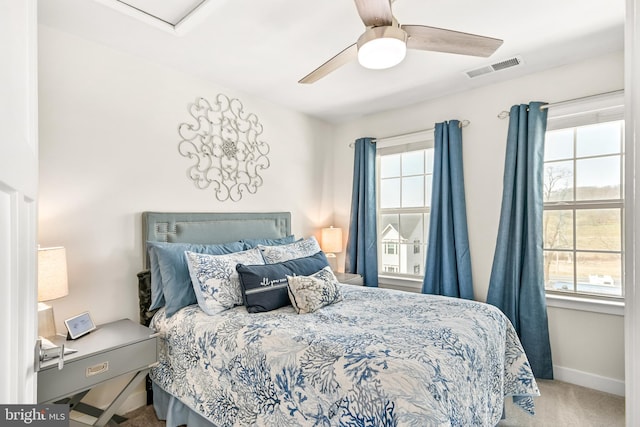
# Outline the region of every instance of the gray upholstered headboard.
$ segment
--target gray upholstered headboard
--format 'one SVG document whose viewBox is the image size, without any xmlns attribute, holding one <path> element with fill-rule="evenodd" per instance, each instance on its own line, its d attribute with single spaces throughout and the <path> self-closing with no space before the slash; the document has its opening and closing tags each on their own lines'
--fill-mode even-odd
<svg viewBox="0 0 640 427">
<path fill-rule="evenodd" d="M 245 213 L 193 213 L 183 212 L 179 213 L 163 212 L 142 212 L 143 266 L 148 269 L 149 263 L 146 242 L 151 241 L 186 243 L 203 243 L 212 244 L 223 243 L 252 238 L 280 238 L 291 234 L 291 214 L 287 212 Z"/>
<path fill-rule="evenodd" d="M 147 241 L 179 243 L 191 243 L 214 244 L 231 242 L 243 239 L 262 238 L 271 239 L 285 237 L 291 234 L 291 214 L 287 212 L 249 213 L 208 213 L 142 212 L 143 271 L 138 274 L 138 286 L 140 323 L 148 325 L 154 313 L 148 310 L 151 300 L 151 280 L 147 247 Z"/>
</svg>

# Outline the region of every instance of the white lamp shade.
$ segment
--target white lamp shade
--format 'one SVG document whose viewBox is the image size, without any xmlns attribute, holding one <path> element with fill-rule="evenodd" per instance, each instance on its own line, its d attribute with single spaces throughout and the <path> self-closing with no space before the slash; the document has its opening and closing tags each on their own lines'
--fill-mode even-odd
<svg viewBox="0 0 640 427">
<path fill-rule="evenodd" d="M 38 301 L 47 301 L 63 297 L 68 295 L 68 282 L 67 273 L 66 252 L 64 247 L 55 247 L 51 248 L 38 248 Z"/>
<path fill-rule="evenodd" d="M 342 252 L 342 228 L 337 228 L 332 227 L 328 228 L 323 228 L 321 235 L 321 247 L 324 252 L 329 253 L 338 253 Z"/>
<path fill-rule="evenodd" d="M 383 37 L 368 41 L 358 49 L 358 62 L 364 67 L 370 69 L 383 69 L 390 68 L 402 62 L 406 55 L 406 43 L 402 40 L 391 37 Z"/>
</svg>

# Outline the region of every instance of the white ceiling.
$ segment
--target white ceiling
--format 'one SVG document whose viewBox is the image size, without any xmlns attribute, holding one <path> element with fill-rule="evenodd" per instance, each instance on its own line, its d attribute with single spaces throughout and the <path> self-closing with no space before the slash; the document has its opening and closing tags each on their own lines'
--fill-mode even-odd
<svg viewBox="0 0 640 427">
<path fill-rule="evenodd" d="M 133 9 L 144 13 L 173 27 L 179 24 L 181 20 L 185 18 L 206 0 L 163 0 L 159 1 L 155 0 L 110 0 L 104 4 L 110 4 L 114 7 L 128 6 Z M 117 2 L 123 5 L 116 5 Z"/>
<path fill-rule="evenodd" d="M 355 41 L 364 30 L 353 0 L 174 0 L 167 7 L 170 24 L 153 25 L 126 10 L 123 2 L 154 5 L 159 0 L 39 0 L 39 22 L 212 81 L 219 85 L 252 94 L 277 104 L 336 123 L 347 119 L 414 103 L 598 55 L 623 49 L 625 0 L 543 0 L 531 1 L 487 0 L 396 0 L 393 5 L 394 15 L 401 24 L 427 25 L 504 39 L 504 43 L 491 58 L 477 58 L 458 55 L 410 50 L 401 65 L 389 70 L 366 70 L 354 61 L 311 85 L 297 84 L 298 80 Z M 463 72 L 516 56 L 522 56 L 524 65 L 471 79 Z M 180 12 L 188 14 L 194 4 L 202 6 L 180 23 Z"/>
</svg>

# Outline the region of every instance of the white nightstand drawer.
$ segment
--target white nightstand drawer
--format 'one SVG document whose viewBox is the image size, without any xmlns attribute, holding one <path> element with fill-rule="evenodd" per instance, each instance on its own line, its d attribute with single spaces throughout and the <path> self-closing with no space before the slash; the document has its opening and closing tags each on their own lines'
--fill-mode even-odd
<svg viewBox="0 0 640 427">
<path fill-rule="evenodd" d="M 82 391 L 104 381 L 129 372 L 135 372 L 157 362 L 157 346 L 155 338 L 122 347 L 84 358 L 70 360 L 65 363 L 62 370 L 57 370 L 57 365 L 40 371 L 38 375 L 38 402 L 45 402 L 58 400 L 70 394 Z"/>
</svg>

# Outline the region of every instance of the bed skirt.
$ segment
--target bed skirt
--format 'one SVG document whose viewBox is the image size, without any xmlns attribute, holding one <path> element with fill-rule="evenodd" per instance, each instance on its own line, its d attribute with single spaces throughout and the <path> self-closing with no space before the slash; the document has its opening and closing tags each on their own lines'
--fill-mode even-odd
<svg viewBox="0 0 640 427">
<path fill-rule="evenodd" d="M 174 396 L 168 393 L 152 381 L 153 397 L 153 404 L 156 415 L 158 419 L 166 421 L 166 427 L 188 426 L 191 427 L 216 427 L 211 422 L 198 414 Z"/>
</svg>

